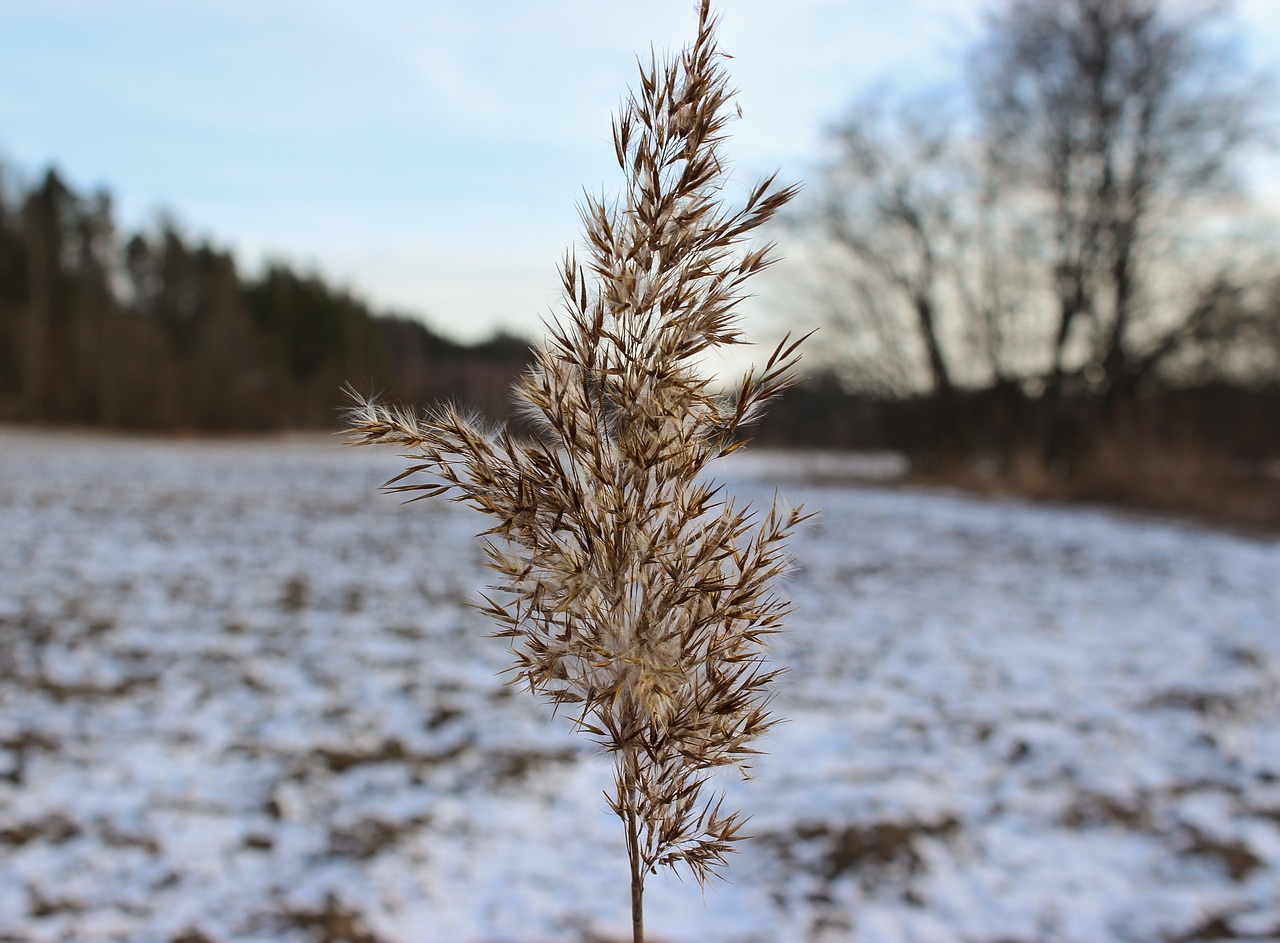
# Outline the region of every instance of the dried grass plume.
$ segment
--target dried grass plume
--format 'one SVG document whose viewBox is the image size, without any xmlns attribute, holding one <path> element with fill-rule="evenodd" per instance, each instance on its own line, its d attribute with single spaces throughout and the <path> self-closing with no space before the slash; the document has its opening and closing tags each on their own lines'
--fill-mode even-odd
<svg viewBox="0 0 1280 943">
<path fill-rule="evenodd" d="M 508 430 L 489 431 L 449 406 L 421 416 L 365 400 L 351 410 L 348 426 L 359 444 L 398 444 L 412 464 L 387 487 L 416 499 L 447 495 L 488 515 L 494 524 L 484 534 L 487 563 L 500 578 L 481 608 L 496 622 L 514 657 L 514 679 L 568 712 L 615 761 L 615 784 L 608 801 L 624 825 L 631 872 L 634 939 L 643 940 L 643 878 L 661 865 L 685 870 L 702 883 L 715 874 L 741 833 L 742 817 L 704 789 L 716 767 L 745 767 L 772 721 L 768 708 L 775 670 L 767 659 L 767 642 L 790 606 L 770 585 L 787 565 L 783 542 L 804 513 L 775 505 L 761 516 L 734 503 L 706 474 L 711 462 L 741 447 L 741 430 L 765 402 L 791 384 L 798 343 L 784 339 L 761 370 L 748 375 L 733 393 L 719 393 L 700 365 L 708 350 L 742 342 L 734 314 L 746 281 L 771 263 L 771 245 L 745 246 L 746 239 L 794 194 L 768 178 L 752 189 L 741 208 L 726 209 L 720 200 L 725 173 L 719 151 L 728 121 L 737 114 L 714 36 L 715 20 L 703 0 L 696 41 L 669 62 L 651 60 L 613 123 L 613 141 L 626 186 L 612 202 L 588 198 L 582 208 L 584 255 L 568 254 L 562 263 L 563 310 L 513 394 L 538 433 L 523 441 Z"/>
</svg>

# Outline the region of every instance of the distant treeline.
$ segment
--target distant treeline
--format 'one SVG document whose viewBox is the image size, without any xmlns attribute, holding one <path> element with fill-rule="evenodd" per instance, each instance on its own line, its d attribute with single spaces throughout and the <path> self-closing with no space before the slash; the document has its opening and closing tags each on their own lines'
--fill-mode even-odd
<svg viewBox="0 0 1280 943">
<path fill-rule="evenodd" d="M 254 278 L 240 274 L 230 253 L 183 237 L 172 224 L 162 223 L 152 232 L 121 233 L 115 225 L 109 193 L 78 194 L 52 169 L 30 187 L 21 187 L 0 167 L 0 421 L 86 425 L 139 430 L 259 430 L 333 427 L 345 383 L 415 405 L 451 397 L 495 416 L 507 412 L 509 383 L 528 361 L 527 342 L 502 335 L 477 346 L 463 346 L 435 334 L 420 321 L 402 316 L 377 316 L 363 301 L 311 274 L 276 263 Z"/>
<path fill-rule="evenodd" d="M 1280 377 L 1268 384 L 1239 384 L 1221 380 L 1185 384 L 1149 382 L 1115 404 L 1077 390 L 1053 403 L 1015 383 L 955 391 L 948 398 L 932 394 L 880 398 L 849 390 L 835 374 L 815 374 L 774 402 L 756 433 L 757 444 L 821 449 L 888 450 L 909 456 L 916 480 L 1057 499 L 1079 499 L 1183 513 L 1274 530 L 1280 528 Z M 1060 437 L 1060 457 L 1052 467 L 1043 465 L 1043 441 L 1050 428 Z"/>
<path fill-rule="evenodd" d="M 159 431 L 253 431 L 336 428 L 347 384 L 414 407 L 448 399 L 495 418 L 509 418 L 511 383 L 529 362 L 528 341 L 504 335 L 471 347 L 444 339 L 413 317 L 375 314 L 362 300 L 314 275 L 275 263 L 253 278 L 240 274 L 231 255 L 203 241 L 193 243 L 168 222 L 149 232 L 121 233 L 115 226 L 109 193 L 78 194 L 53 170 L 25 189 L 0 169 L 0 421 Z M 1280 526 L 1280 384 L 1234 384 L 1220 379 L 1178 384 L 1151 378 L 1122 399 L 1103 400 L 1084 389 L 1049 397 L 1019 383 L 891 396 L 871 394 L 834 371 L 817 373 L 776 400 L 753 433 L 759 445 L 900 451 L 910 458 L 917 473 L 947 481 L 1057 496 L 1080 496 L 1204 511 L 1216 516 Z M 1051 431 L 1056 445 L 1056 464 L 1044 464 L 1044 442 Z"/>
</svg>

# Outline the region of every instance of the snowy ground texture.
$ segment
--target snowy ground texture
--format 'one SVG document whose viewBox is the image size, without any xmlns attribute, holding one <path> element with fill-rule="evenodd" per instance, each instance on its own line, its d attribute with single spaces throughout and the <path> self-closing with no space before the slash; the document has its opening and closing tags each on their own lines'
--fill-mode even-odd
<svg viewBox="0 0 1280 943">
<path fill-rule="evenodd" d="M 0 940 L 154 943 L 541 943 L 629 939 L 627 874 L 619 824 L 604 809 L 609 769 L 537 701 L 500 683 L 507 653 L 466 601 L 487 581 L 472 536 L 481 520 L 458 505 L 424 502 L 405 508 L 376 488 L 401 466 L 393 455 L 315 439 L 182 443 L 44 434 L 0 430 Z M 969 943 L 1176 941 L 1280 938 L 1280 546 L 1169 523 L 844 483 L 839 462 L 750 454 L 721 469 L 733 493 L 767 502 L 774 482 L 821 514 L 794 542 L 796 614 L 778 656 L 791 667 L 776 708 L 791 721 L 774 732 L 754 780 L 726 782 L 731 801 L 755 813 L 753 832 L 722 883 L 703 892 L 664 875 L 650 880 L 647 921 L 654 941 L 965 941 Z"/>
</svg>

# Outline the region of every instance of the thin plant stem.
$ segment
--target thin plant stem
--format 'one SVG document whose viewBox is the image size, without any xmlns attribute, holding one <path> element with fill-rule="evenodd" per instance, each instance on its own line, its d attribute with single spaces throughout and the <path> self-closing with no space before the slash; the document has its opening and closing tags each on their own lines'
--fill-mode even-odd
<svg viewBox="0 0 1280 943">
<path fill-rule="evenodd" d="M 639 845 L 639 828 L 634 809 L 629 809 L 626 823 L 628 852 L 631 876 L 631 906 L 633 933 L 633 943 L 644 943 L 643 897 L 645 872 Z"/>
</svg>

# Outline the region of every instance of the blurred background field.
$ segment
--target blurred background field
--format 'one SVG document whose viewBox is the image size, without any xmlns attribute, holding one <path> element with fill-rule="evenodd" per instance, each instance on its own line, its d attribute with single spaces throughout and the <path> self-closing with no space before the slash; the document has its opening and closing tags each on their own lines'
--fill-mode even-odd
<svg viewBox="0 0 1280 943">
<path fill-rule="evenodd" d="M 181 441 L 5 430 L 0 435 L 0 940 L 21 941 L 396 943 L 623 939 L 628 934 L 625 859 L 603 797 L 609 769 L 535 698 L 502 686 L 505 648 L 467 603 L 485 583 L 473 512 L 446 503 L 402 506 L 376 489 L 399 465 L 394 456 L 313 437 Z M 882 480 L 892 462 L 747 450 L 715 470 L 737 496 L 767 502 L 774 486 L 820 515 L 794 539 L 796 616 L 778 648 L 783 717 L 751 779 L 722 784 L 755 818 L 728 878 L 703 894 L 664 875 L 649 888 L 651 934 L 670 943 L 759 940 L 1181 941 L 1280 936 L 1280 545 L 1174 523 L 917 490 Z"/>
</svg>

